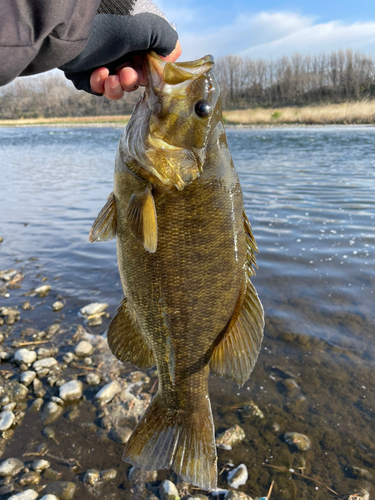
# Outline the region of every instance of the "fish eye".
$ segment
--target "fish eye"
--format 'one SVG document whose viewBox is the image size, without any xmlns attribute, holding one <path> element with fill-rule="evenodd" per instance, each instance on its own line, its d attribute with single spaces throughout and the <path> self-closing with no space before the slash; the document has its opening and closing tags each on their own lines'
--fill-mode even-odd
<svg viewBox="0 0 375 500">
<path fill-rule="evenodd" d="M 201 118 L 205 118 L 209 116 L 212 110 L 212 108 L 208 101 L 204 99 L 200 99 L 195 105 L 195 111 L 197 115 Z"/>
</svg>

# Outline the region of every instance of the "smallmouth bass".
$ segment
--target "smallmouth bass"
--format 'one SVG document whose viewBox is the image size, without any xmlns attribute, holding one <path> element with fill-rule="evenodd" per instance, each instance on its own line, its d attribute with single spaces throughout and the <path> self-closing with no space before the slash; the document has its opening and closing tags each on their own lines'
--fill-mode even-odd
<svg viewBox="0 0 375 500">
<path fill-rule="evenodd" d="M 244 211 L 241 187 L 228 147 L 221 112 L 220 91 L 213 72 L 213 57 L 207 56 L 196 61 L 181 63 L 166 62 L 151 52 L 145 60 L 146 87 L 120 140 L 115 165 L 114 190 L 94 223 L 90 233 L 90 242 L 107 240 L 117 236 L 118 265 L 125 297 L 122 301 L 108 331 L 109 346 L 116 357 L 141 369 L 157 366 L 159 381 L 158 392 L 125 446 L 124 460 L 142 469 L 153 470 L 171 468 L 185 480 L 205 490 L 214 490 L 217 484 L 217 461 L 214 426 L 208 392 L 208 372 L 234 380 L 241 385 L 248 379 L 258 356 L 264 328 L 263 309 L 250 278 L 254 273 L 256 245 L 249 222 Z"/>
</svg>

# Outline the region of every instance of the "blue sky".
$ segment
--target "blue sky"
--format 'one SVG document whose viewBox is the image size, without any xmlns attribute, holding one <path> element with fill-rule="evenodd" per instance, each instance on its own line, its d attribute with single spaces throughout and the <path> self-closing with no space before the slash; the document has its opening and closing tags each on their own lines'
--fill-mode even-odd
<svg viewBox="0 0 375 500">
<path fill-rule="evenodd" d="M 259 2 L 240 0 L 227 1 L 215 0 L 154 0 L 164 10 L 170 21 L 176 24 L 183 49 L 182 60 L 199 58 L 206 53 L 212 53 L 215 57 L 234 54 L 256 58 L 274 58 L 299 52 L 304 54 L 327 53 L 333 50 L 352 48 L 375 56 L 375 2 L 371 0 L 285 0 L 266 0 Z"/>
</svg>

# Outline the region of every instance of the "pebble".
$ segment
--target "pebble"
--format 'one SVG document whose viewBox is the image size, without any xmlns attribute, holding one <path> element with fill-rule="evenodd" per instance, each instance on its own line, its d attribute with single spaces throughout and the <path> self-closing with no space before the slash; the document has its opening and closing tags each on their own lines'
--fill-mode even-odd
<svg viewBox="0 0 375 500">
<path fill-rule="evenodd" d="M 15 420 L 15 416 L 13 412 L 9 410 L 5 410 L 7 411 L 2 411 L 0 414 L 0 431 L 5 431 L 9 429 L 13 424 Z"/>
<path fill-rule="evenodd" d="M 77 380 L 71 380 L 60 386 L 59 390 L 59 394 L 60 398 L 64 401 L 74 401 L 81 398 L 82 397 L 83 389 L 83 385 L 81 381 Z"/>
<path fill-rule="evenodd" d="M 40 500 L 59 500 L 56 496 L 51 494 L 46 494 L 48 495 L 44 495 Z"/>
<path fill-rule="evenodd" d="M 22 309 L 24 310 L 28 310 L 32 308 L 31 307 L 30 301 L 25 301 L 22 305 Z"/>
<path fill-rule="evenodd" d="M 5 338 L 3 334 L 1 332 L 0 335 L 0 343 L 2 343 L 3 342 Z"/>
<path fill-rule="evenodd" d="M 33 382 L 36 376 L 36 373 L 33 371 L 28 370 L 24 372 L 23 372 L 20 377 L 20 381 L 23 385 L 28 386 Z"/>
<path fill-rule="evenodd" d="M 66 414 L 66 418 L 71 421 L 72 421 L 79 417 L 80 415 L 80 410 L 76 408 Z"/>
<path fill-rule="evenodd" d="M 264 414 L 260 409 L 254 402 L 250 401 L 249 403 L 245 404 L 244 409 L 243 407 L 243 412 L 245 416 L 249 416 L 249 415 L 262 419 L 264 418 Z"/>
<path fill-rule="evenodd" d="M 74 353 L 72 352 L 67 352 L 67 353 L 63 355 L 63 359 L 64 363 L 68 364 L 72 362 L 76 357 Z"/>
<path fill-rule="evenodd" d="M 33 490 L 29 489 L 17 494 L 11 496 L 8 500 L 34 500 L 39 496 L 37 492 Z"/>
<path fill-rule="evenodd" d="M 87 321 L 87 325 L 91 327 L 99 326 L 102 324 L 103 320 L 101 315 L 97 315 L 95 316 L 94 316 Z"/>
<path fill-rule="evenodd" d="M 36 352 L 25 348 L 20 348 L 22 349 L 17 350 L 14 355 L 14 359 L 18 364 L 25 363 L 26 365 L 30 365 L 36 361 L 37 357 L 37 356 Z"/>
<path fill-rule="evenodd" d="M 42 398 L 45 396 L 46 392 L 43 388 L 43 385 L 41 381 L 37 379 L 34 379 L 33 384 L 33 391 L 37 398 Z"/>
<path fill-rule="evenodd" d="M 228 491 L 225 496 L 224 499 L 225 500 L 253 500 L 252 497 L 249 496 L 243 492 L 235 491 Z"/>
<path fill-rule="evenodd" d="M 9 353 L 5 351 L 0 351 L 0 361 L 8 361 L 13 357 L 12 353 Z"/>
<path fill-rule="evenodd" d="M 80 313 L 84 316 L 89 316 L 103 312 L 108 306 L 108 304 L 104 303 L 91 303 L 80 309 Z"/>
<path fill-rule="evenodd" d="M 108 469 L 100 472 L 100 480 L 103 481 L 109 481 L 115 479 L 117 475 L 117 470 L 115 469 Z"/>
<path fill-rule="evenodd" d="M 228 429 L 223 433 L 218 436 L 216 440 L 216 447 L 226 450 L 231 450 L 232 446 L 242 441 L 245 437 L 245 433 L 243 429 L 239 425 L 235 425 L 235 426 Z"/>
<path fill-rule="evenodd" d="M 90 373 L 86 375 L 85 379 L 85 383 L 86 383 L 91 386 L 95 386 L 100 384 L 101 379 L 99 374 L 95 373 Z"/>
<path fill-rule="evenodd" d="M 80 358 L 83 358 L 91 355 L 94 349 L 92 345 L 88 342 L 84 340 L 77 344 L 74 350 L 75 355 Z"/>
<path fill-rule="evenodd" d="M 54 439 L 56 434 L 53 428 L 48 426 L 42 430 L 42 435 L 48 439 Z"/>
<path fill-rule="evenodd" d="M 58 348 L 48 348 L 42 347 L 38 349 L 37 352 L 38 359 L 44 359 L 50 357 L 52 357 L 58 353 Z"/>
<path fill-rule="evenodd" d="M 16 407 L 17 406 L 17 402 L 13 402 L 3 406 L 1 411 L 3 412 L 6 411 L 13 411 Z"/>
<path fill-rule="evenodd" d="M 305 435 L 295 432 L 289 432 L 284 435 L 285 442 L 289 444 L 294 446 L 300 451 L 306 451 L 310 449 L 311 447 L 311 442 L 309 438 Z"/>
<path fill-rule="evenodd" d="M 43 369 L 46 368 L 50 369 L 51 368 L 57 365 L 57 360 L 53 357 L 48 357 L 50 358 L 46 358 L 38 360 L 33 363 L 33 367 L 36 372 L 38 372 Z"/>
<path fill-rule="evenodd" d="M 163 480 L 159 488 L 159 492 L 161 500 L 179 500 L 180 498 L 178 491 L 176 487 L 172 482 L 168 480 Z"/>
<path fill-rule="evenodd" d="M 41 416 L 42 422 L 48 425 L 53 422 L 57 420 L 62 413 L 63 412 L 63 408 L 59 405 L 56 403 L 51 401 L 46 404 L 43 409 L 42 412 Z"/>
<path fill-rule="evenodd" d="M 121 391 L 121 385 L 116 381 L 112 381 L 104 386 L 95 396 L 95 399 L 99 401 L 99 403 L 104 405 L 105 404 L 109 403 L 114 397 L 117 394 Z"/>
<path fill-rule="evenodd" d="M 12 394 L 13 398 L 15 401 L 19 401 L 24 399 L 27 397 L 28 393 L 28 388 L 22 384 L 20 383 L 14 387 Z"/>
<path fill-rule="evenodd" d="M 37 372 L 38 377 L 43 378 L 48 376 L 50 372 L 50 369 L 48 368 L 43 368 L 38 371 Z"/>
<path fill-rule="evenodd" d="M 48 481 L 57 481 L 62 475 L 62 473 L 55 470 L 51 468 L 44 470 L 43 477 Z"/>
<path fill-rule="evenodd" d="M 228 473 L 227 477 L 227 481 L 230 487 L 237 489 L 240 486 L 245 484 L 248 478 L 248 472 L 247 468 L 245 464 L 240 464 L 239 466 Z"/>
<path fill-rule="evenodd" d="M 41 477 L 38 471 L 28 471 L 23 474 L 19 480 L 19 484 L 22 486 L 28 486 L 33 484 L 37 484 L 41 481 Z"/>
<path fill-rule="evenodd" d="M 131 428 L 126 426 L 125 427 L 121 427 L 112 429 L 110 433 L 110 437 L 114 440 L 122 444 L 126 444 L 130 438 L 133 432 Z M 106 419 L 109 417 L 104 417 L 102 420 L 102 425 L 104 424 L 105 425 L 104 419 Z M 109 424 L 108 429 L 111 425 L 111 422 L 108 418 Z"/>
<path fill-rule="evenodd" d="M 300 386 L 298 384 L 295 379 L 291 378 L 287 378 L 287 379 L 282 380 L 282 384 L 285 388 L 287 392 L 291 395 L 296 393 L 300 390 Z"/>
<path fill-rule="evenodd" d="M 48 285 L 43 285 L 36 288 L 35 287 L 34 293 L 39 294 L 40 297 L 43 297 L 47 295 L 51 289 L 51 286 L 47 284 Z"/>
<path fill-rule="evenodd" d="M 60 301 L 57 301 L 53 303 L 52 306 L 53 311 L 59 311 L 63 308 L 65 304 L 64 303 Z"/>
<path fill-rule="evenodd" d="M 58 481 L 50 484 L 45 488 L 44 493 L 49 494 L 55 495 L 60 500 L 72 500 L 76 489 L 76 485 L 71 482 L 62 481 Z"/>
<path fill-rule="evenodd" d="M 0 496 L 9 495 L 7 494 L 13 493 L 14 489 L 14 485 L 12 484 L 6 484 L 0 487 Z"/>
<path fill-rule="evenodd" d="M 371 473 L 367 470 L 362 468 L 356 467 L 352 466 L 354 467 L 351 467 L 351 471 L 352 475 L 356 478 L 363 478 L 367 480 L 371 481 L 373 477 Z"/>
<path fill-rule="evenodd" d="M 94 486 L 99 482 L 100 478 L 100 473 L 98 470 L 94 469 L 90 469 L 84 474 L 83 479 L 84 484 L 88 485 L 89 486 Z"/>
<path fill-rule="evenodd" d="M 40 472 L 44 470 L 49 468 L 51 466 L 50 462 L 44 459 L 37 459 L 32 462 L 31 467 L 32 470 Z"/>
<path fill-rule="evenodd" d="M 34 400 L 30 407 L 30 410 L 33 411 L 40 411 L 41 408 L 44 402 L 42 398 L 38 398 Z"/>
<path fill-rule="evenodd" d="M 59 331 L 60 327 L 60 325 L 58 324 L 51 324 L 46 330 L 46 338 L 49 339 Z"/>
<path fill-rule="evenodd" d="M 15 476 L 24 468 L 24 463 L 20 460 L 16 458 L 8 458 L 0 463 L 0 477 Z"/>
<path fill-rule="evenodd" d="M 51 396 L 51 401 L 56 403 L 61 406 L 64 406 L 64 402 L 61 398 L 54 396 L 52 398 Z"/>
</svg>

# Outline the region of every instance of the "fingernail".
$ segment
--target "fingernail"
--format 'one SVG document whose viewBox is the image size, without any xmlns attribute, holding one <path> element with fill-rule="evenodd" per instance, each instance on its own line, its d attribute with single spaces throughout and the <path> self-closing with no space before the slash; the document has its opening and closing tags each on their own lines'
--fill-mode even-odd
<svg viewBox="0 0 375 500">
<path fill-rule="evenodd" d="M 120 83 L 110 87 L 111 91 L 115 94 L 117 94 L 117 95 L 121 93 L 122 89 L 121 85 Z"/>
</svg>

